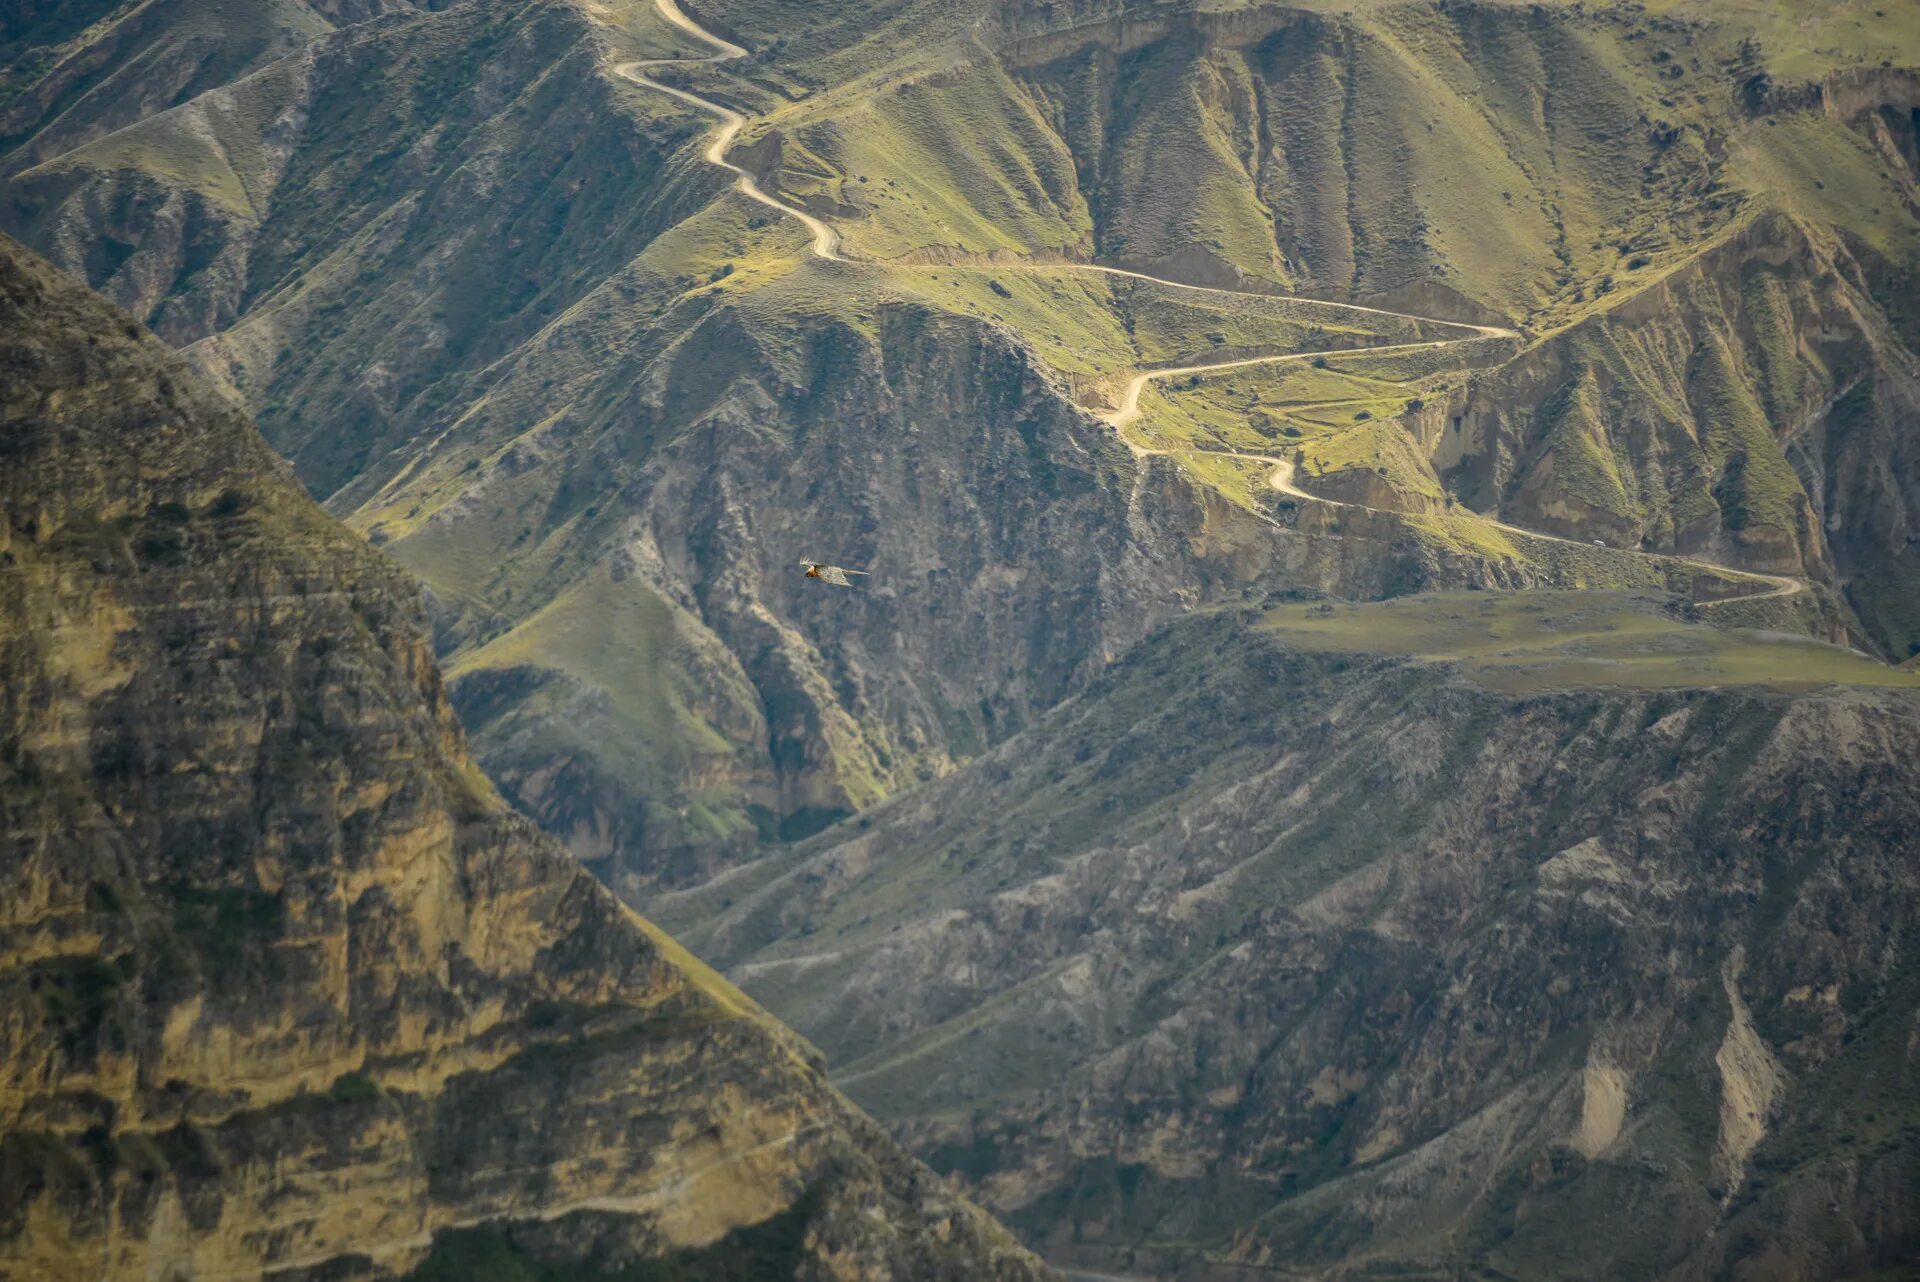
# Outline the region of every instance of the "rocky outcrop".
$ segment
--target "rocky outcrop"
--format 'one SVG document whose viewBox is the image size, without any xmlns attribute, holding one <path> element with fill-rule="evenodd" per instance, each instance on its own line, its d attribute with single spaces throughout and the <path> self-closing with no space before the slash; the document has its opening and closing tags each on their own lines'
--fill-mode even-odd
<svg viewBox="0 0 1920 1282">
<path fill-rule="evenodd" d="M 1455 667 L 1297 648 L 1252 622 L 1217 616 L 1167 628 L 1018 739 L 822 840 L 660 905 L 708 955 L 825 1049 L 841 1083 L 940 1168 L 959 1174 L 1056 1259 L 1114 1272 L 1200 1279 L 1381 1273 L 1765 1279 L 1844 1276 L 1899 1266 L 1920 1244 L 1911 1191 L 1917 1162 L 1920 877 L 1911 856 L 1920 813 L 1920 709 L 1911 690 L 1633 689 L 1630 661 L 1517 677 L 1500 693 Z M 1408 613 L 1355 614 L 1353 647 L 1445 648 Z M 1527 606 L 1549 631 L 1583 632 L 1563 598 Z M 1675 635 L 1642 652 L 1699 651 L 1706 641 Z"/>
<path fill-rule="evenodd" d="M 711 1276 L 752 1263 L 754 1276 L 1038 1279 L 1042 1271 L 991 1222 L 905 1156 L 823 1082 L 812 1051 L 605 891 L 565 853 L 506 808 L 469 757 L 436 671 L 410 581 L 313 505 L 240 414 L 121 314 L 0 239 L 0 889 L 0 1272 L 23 1281 L 88 1277 L 383 1277 L 452 1267 L 473 1251 L 565 1263 L 580 1277 L 663 1256 Z"/>
</svg>

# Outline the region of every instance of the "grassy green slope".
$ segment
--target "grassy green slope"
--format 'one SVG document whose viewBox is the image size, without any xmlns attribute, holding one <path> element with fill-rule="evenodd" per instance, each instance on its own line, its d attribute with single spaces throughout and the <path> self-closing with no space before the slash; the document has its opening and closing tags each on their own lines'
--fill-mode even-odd
<svg viewBox="0 0 1920 1282">
<path fill-rule="evenodd" d="M 1512 694 L 1595 686 L 1647 689 L 1751 686 L 1791 693 L 1838 685 L 1920 690 L 1915 674 L 1880 663 L 1859 652 L 1790 635 L 1698 627 L 1663 609 L 1657 599 L 1625 593 L 1573 593 L 1523 595 L 1459 593 L 1416 596 L 1360 606 L 1288 605 L 1274 610 L 1261 623 L 1291 644 L 1317 651 L 1402 654 L 1427 661 L 1453 663 L 1477 682 Z"/>
<path fill-rule="evenodd" d="M 782 173 L 782 187 L 802 197 L 823 194 L 862 215 L 847 228 L 850 242 L 863 257 L 894 258 L 934 244 L 967 253 L 1046 254 L 1085 248 L 1092 224 L 1073 177 L 1071 157 L 1004 74 L 989 65 L 875 89 L 829 120 L 800 127 L 794 135 L 801 153 L 832 177 L 813 181 L 790 161 Z"/>
<path fill-rule="evenodd" d="M 513 801 L 564 835 L 575 854 L 592 864 L 628 847 L 647 847 L 662 866 L 675 863 L 675 847 L 747 848 L 771 833 L 774 796 L 764 761 L 767 727 L 757 694 L 731 654 L 693 617 L 635 576 L 586 575 L 515 627 L 457 657 L 449 671 L 462 717 L 476 735 L 513 746 L 489 757 L 489 770 Z M 610 791 L 567 775 L 566 762 L 587 762 L 624 785 Z M 671 783 L 696 781 L 685 793 Z"/>
</svg>

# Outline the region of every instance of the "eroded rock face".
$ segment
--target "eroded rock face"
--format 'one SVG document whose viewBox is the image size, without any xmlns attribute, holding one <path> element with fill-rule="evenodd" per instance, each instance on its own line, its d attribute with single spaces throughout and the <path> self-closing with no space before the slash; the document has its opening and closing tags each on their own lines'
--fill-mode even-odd
<svg viewBox="0 0 1920 1282">
<path fill-rule="evenodd" d="M 1916 1029 L 1920 712 L 1911 693 L 1554 689 L 1499 695 L 1432 665 L 1295 651 L 1231 618 L 1169 627 L 1005 748 L 796 852 L 661 905 L 698 947 L 826 1050 L 842 1086 L 1058 1257 L 1125 1272 L 1200 1270 L 1206 1257 L 1334 1278 L 1372 1266 L 1542 1276 L 1797 1278 L 1865 1272 L 1910 1258 L 1920 1234 L 1909 1191 L 1916 1168 Z"/>
<path fill-rule="evenodd" d="M 1041 1272 L 990 1220 L 946 1190 L 824 1085 L 812 1051 L 628 910 L 500 800 L 471 760 L 438 678 L 410 581 L 315 507 L 242 417 L 127 318 L 3 240 L 0 244 L 0 945 L 0 1270 L 11 1277 L 396 1276 L 416 1266 L 453 1230 L 487 1233 L 494 1248 L 610 1266 L 676 1251 L 734 1252 L 749 1225 L 777 1224 L 771 1276 L 1029 1279 Z"/>
</svg>

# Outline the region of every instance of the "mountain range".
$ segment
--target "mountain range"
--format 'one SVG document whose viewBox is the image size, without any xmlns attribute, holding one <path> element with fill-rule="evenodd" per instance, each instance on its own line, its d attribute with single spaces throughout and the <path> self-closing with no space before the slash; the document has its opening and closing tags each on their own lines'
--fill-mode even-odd
<svg viewBox="0 0 1920 1282">
<path fill-rule="evenodd" d="M 1056 1261 L 1156 1276 L 1822 1277 L 1912 1264 L 1912 1199 L 1913 656 L 1919 652 L 1920 14 L 1909 0 L 1550 0 L 460 0 L 87 0 L 0 17 L 0 228 L 133 315 L 258 429 L 327 513 L 425 591 L 430 718 L 464 723 L 484 785 L 816 1045 L 851 1098 Z M 871 571 L 848 591 L 799 577 L 812 559 Z"/>
</svg>

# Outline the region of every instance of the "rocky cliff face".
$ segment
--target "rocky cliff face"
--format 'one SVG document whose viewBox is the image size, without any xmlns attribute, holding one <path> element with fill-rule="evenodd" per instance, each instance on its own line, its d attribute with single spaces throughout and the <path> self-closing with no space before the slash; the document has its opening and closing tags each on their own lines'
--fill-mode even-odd
<svg viewBox="0 0 1920 1282">
<path fill-rule="evenodd" d="M 1192 619 L 1155 636 L 1021 738 L 814 844 L 663 904 L 705 952 L 828 1051 L 839 1081 L 941 1168 L 957 1172 L 1057 1258 L 1117 1271 L 1188 1277 L 1499 1274 L 1514 1277 L 1831 1278 L 1902 1266 L 1920 1244 L 1916 1202 L 1920 884 L 1913 861 L 1920 723 L 1914 690 L 1787 690 L 1835 674 L 1900 683 L 1818 647 L 1762 658 L 1765 646 L 1564 593 L 1498 599 L 1464 594 L 1441 606 L 1289 607 L 1282 622 Z M 1369 653 L 1384 648 L 1485 656 L 1437 666 Z"/>
<path fill-rule="evenodd" d="M 126 317 L 3 240 L 0 244 L 0 917 L 0 1271 L 11 1277 L 374 1277 L 468 1271 L 478 1258 L 564 1261 L 580 1277 L 666 1256 L 704 1276 L 1038 1278 L 1041 1270 L 990 1221 L 907 1158 L 821 1080 L 812 1051 L 629 910 L 502 803 L 466 753 L 405 576 L 314 506 L 241 415 Z"/>
</svg>

